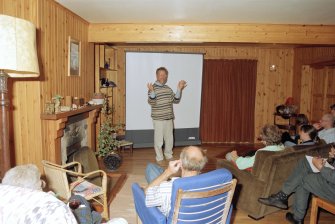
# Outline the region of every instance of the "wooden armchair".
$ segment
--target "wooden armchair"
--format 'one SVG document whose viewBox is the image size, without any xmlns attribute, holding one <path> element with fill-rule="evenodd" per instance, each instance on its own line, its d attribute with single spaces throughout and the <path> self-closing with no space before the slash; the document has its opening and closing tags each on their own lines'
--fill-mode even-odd
<svg viewBox="0 0 335 224">
<path fill-rule="evenodd" d="M 106 173 L 102 170 L 98 170 L 88 173 L 81 173 L 81 164 L 78 162 L 73 162 L 63 165 L 54 164 L 50 162 L 43 160 L 42 162 L 44 169 L 49 189 L 53 191 L 61 199 L 67 201 L 70 197 L 72 193 L 76 195 L 80 195 L 84 197 L 88 201 L 92 200 L 100 204 L 103 208 L 102 217 L 108 220 L 109 218 L 108 212 L 107 195 L 106 196 L 107 188 L 107 177 Z M 98 175 L 98 173 L 102 177 L 100 186 L 95 185 L 89 181 L 90 177 Z M 76 166 L 79 172 L 75 172 L 68 169 Z M 74 180 L 71 184 L 69 181 L 72 177 Z"/>
<path fill-rule="evenodd" d="M 310 218 L 310 224 L 317 224 L 318 210 L 319 207 L 324 209 L 325 210 L 334 214 L 335 214 L 335 204 L 331 202 L 324 199 L 318 198 L 320 197 L 313 196 L 312 201 L 311 213 Z"/>
<path fill-rule="evenodd" d="M 95 152 L 88 147 L 85 146 L 76 151 L 70 158 L 70 161 L 76 162 L 80 163 L 82 168 L 82 172 L 87 173 L 89 173 L 93 171 L 101 169 L 98 162 L 96 157 Z M 106 172 L 107 178 L 107 195 L 108 207 L 112 201 L 123 185 L 126 179 L 126 174 L 120 173 L 114 173 Z M 90 182 L 91 182 L 99 186 L 101 186 L 101 178 L 103 178 L 99 175 L 92 175 L 90 178 Z"/>
</svg>

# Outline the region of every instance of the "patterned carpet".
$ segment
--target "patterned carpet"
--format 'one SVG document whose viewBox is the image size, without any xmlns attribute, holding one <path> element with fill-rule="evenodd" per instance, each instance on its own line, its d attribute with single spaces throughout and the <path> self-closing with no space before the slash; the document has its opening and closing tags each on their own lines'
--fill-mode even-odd
<svg viewBox="0 0 335 224">
<path fill-rule="evenodd" d="M 131 187 L 132 183 L 138 183 L 142 186 L 146 186 L 146 181 L 144 175 L 138 175 L 128 174 L 127 179 L 124 185 L 120 191 L 116 196 L 116 197 L 112 202 L 109 209 L 110 213 L 110 218 L 116 218 L 120 217 L 125 218 L 128 222 L 130 224 L 136 224 L 136 213 L 135 211 L 133 199 Z"/>
</svg>

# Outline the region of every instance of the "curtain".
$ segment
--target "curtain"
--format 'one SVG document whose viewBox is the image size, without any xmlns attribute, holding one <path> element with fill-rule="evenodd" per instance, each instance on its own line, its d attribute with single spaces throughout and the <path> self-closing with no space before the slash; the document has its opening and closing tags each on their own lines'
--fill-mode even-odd
<svg viewBox="0 0 335 224">
<path fill-rule="evenodd" d="M 254 121 L 255 101 L 257 66 L 257 60 L 211 60 L 204 60 L 204 71 L 202 91 L 201 119 L 200 122 L 200 135 L 203 142 L 253 142 L 254 136 Z"/>
</svg>

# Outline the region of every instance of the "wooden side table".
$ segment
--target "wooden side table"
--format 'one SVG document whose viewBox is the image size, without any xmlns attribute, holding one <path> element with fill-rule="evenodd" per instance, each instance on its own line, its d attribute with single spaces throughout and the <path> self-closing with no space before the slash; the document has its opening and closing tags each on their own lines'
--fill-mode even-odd
<svg viewBox="0 0 335 224">
<path fill-rule="evenodd" d="M 295 135 L 296 133 L 295 121 L 297 114 L 288 114 L 283 116 L 282 114 L 278 113 L 274 113 L 274 125 L 275 125 L 280 129 L 288 130 L 289 132 L 292 131 L 293 131 Z M 287 123 L 285 124 L 278 124 L 277 121 L 277 117 L 280 117 L 287 121 Z"/>
<path fill-rule="evenodd" d="M 122 150 L 123 153 L 125 149 L 128 148 L 130 149 L 131 154 L 133 154 L 133 142 L 128 141 L 124 140 L 122 140 L 120 144 L 119 149 Z"/>
</svg>

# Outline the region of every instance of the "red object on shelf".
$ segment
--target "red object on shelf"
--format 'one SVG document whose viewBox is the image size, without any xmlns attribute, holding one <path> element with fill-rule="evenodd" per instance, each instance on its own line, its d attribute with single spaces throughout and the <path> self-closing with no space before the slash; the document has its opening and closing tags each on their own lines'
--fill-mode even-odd
<svg viewBox="0 0 335 224">
<path fill-rule="evenodd" d="M 294 102 L 293 97 L 288 97 L 285 102 L 285 105 L 294 105 Z"/>
</svg>

